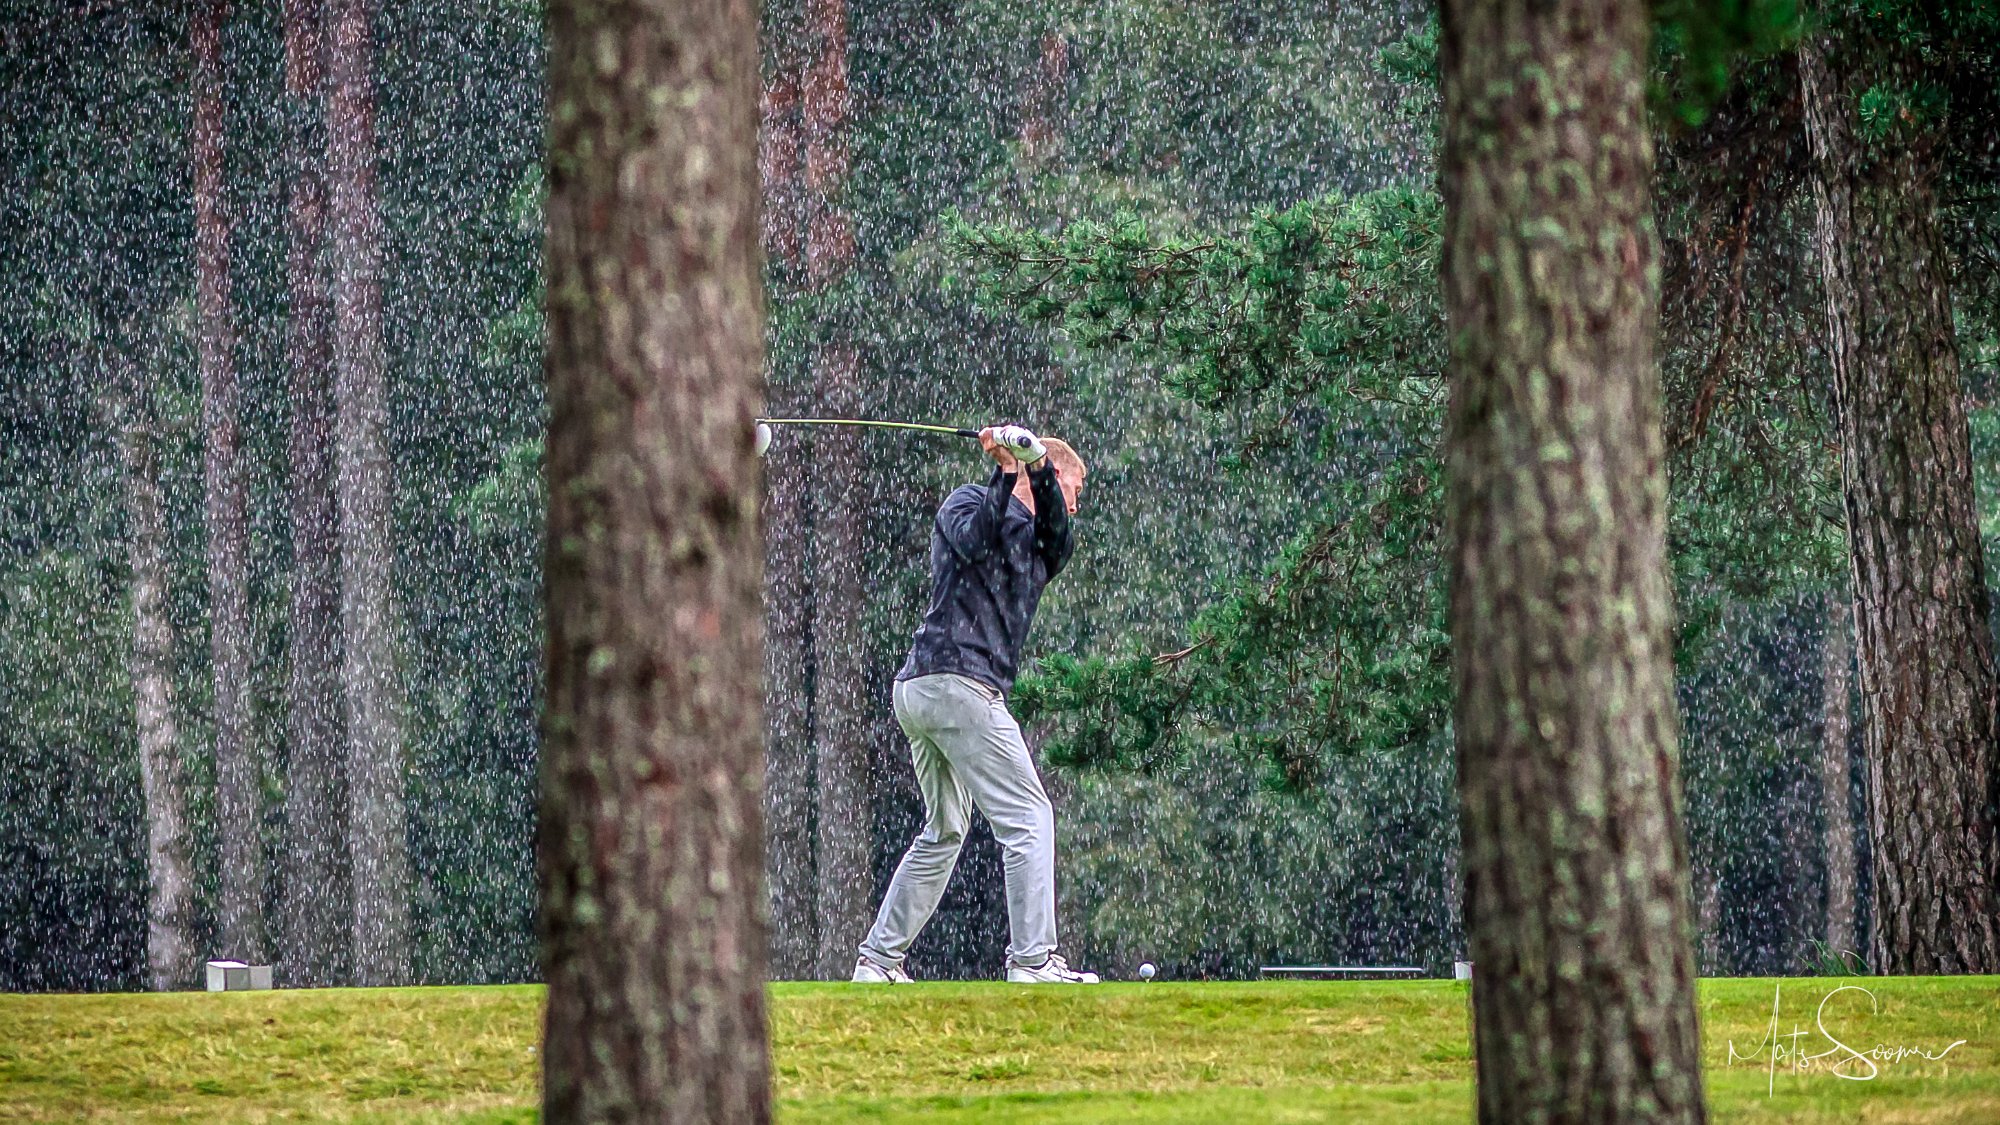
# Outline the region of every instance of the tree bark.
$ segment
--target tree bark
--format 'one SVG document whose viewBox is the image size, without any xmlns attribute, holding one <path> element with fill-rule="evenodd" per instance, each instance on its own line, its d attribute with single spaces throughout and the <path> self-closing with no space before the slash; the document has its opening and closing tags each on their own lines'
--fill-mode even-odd
<svg viewBox="0 0 2000 1125">
<path fill-rule="evenodd" d="M 410 980 L 409 867 L 407 853 L 401 684 L 397 667 L 393 589 L 393 478 L 387 434 L 388 412 L 380 280 L 381 242 L 372 73 L 370 0 L 329 0 L 330 89 L 327 161 L 332 228 L 329 248 L 333 266 L 336 480 L 341 566 L 341 610 L 348 747 L 349 834 L 354 906 L 351 925 L 355 984 L 396 985 Z"/>
<path fill-rule="evenodd" d="M 190 20 L 194 65 L 194 118 L 193 133 L 199 367 L 202 385 L 205 446 L 205 506 L 213 697 L 217 835 L 219 839 L 221 955 L 255 963 L 266 961 L 267 947 L 263 902 L 262 782 L 250 736 L 247 516 L 240 447 L 238 379 L 234 365 L 229 250 L 231 224 L 225 192 L 223 146 L 225 111 L 221 35 L 227 12 L 227 0 L 203 0 Z"/>
<path fill-rule="evenodd" d="M 173 691 L 174 643 L 168 586 L 168 548 L 158 466 L 147 409 L 139 405 L 148 392 L 129 385 L 119 434 L 126 475 L 134 643 L 130 663 L 142 782 L 147 814 L 148 929 L 147 944 L 147 980 L 154 990 L 189 988 L 194 982 L 198 954 L 193 932 L 195 906 L 187 812 L 187 795 Z"/>
<path fill-rule="evenodd" d="M 1844 594 L 1828 598 L 1823 663 L 1823 711 L 1821 775 L 1826 880 L 1825 943 L 1834 954 L 1859 953 L 1855 925 L 1856 861 L 1850 804 L 1850 707 L 1852 648 L 1850 637 L 1853 612 Z"/>
<path fill-rule="evenodd" d="M 295 987 L 328 986 L 347 980 L 353 904 L 348 871 L 345 765 L 341 726 L 338 521 L 333 472 L 333 380 L 330 306 L 321 264 L 328 204 L 324 174 L 325 47 L 320 0 L 287 0 L 284 9 L 288 108 L 292 119 L 288 274 L 291 302 L 287 352 L 291 414 L 289 445 L 293 560 L 290 614 L 289 747 L 286 792 L 285 938 L 279 961 L 285 983 Z"/>
<path fill-rule="evenodd" d="M 1946 253 L 1936 220 L 1936 136 L 1865 139 L 1856 111 L 1864 90 L 1920 77 L 1899 46 L 1866 41 L 1866 30 L 1850 28 L 1846 38 L 1813 38 L 1802 46 L 1800 65 L 1818 216 L 1816 242 L 1825 287 L 1851 565 L 1873 859 L 1873 967 L 1888 973 L 1988 973 L 2000 971 L 2000 847 L 1996 847 L 1995 808 L 2000 798 L 2000 731 L 1996 731 L 1996 672 Z"/>
<path fill-rule="evenodd" d="M 1656 331 L 1658 252 L 1649 197 L 1652 159 L 1645 108 L 1649 14 L 1638 0 L 1448 0 L 1442 7 L 1444 284 L 1451 343 L 1449 436 L 1450 602 L 1467 931 L 1473 960 L 1479 1119 L 1494 1124 L 1704 1121 L 1694 987 L 1687 853 L 1679 792 Z"/>
<path fill-rule="evenodd" d="M 546 539 L 548 680 L 539 847 L 547 1001 L 543 1118 L 550 1122 L 768 1122 L 770 1109 L 764 1002 L 765 941 L 761 801 L 762 572 L 753 419 L 760 403 L 763 319 L 758 238 L 756 10 L 745 0 L 695 0 L 683 3 L 560 0 L 550 5 L 550 115 L 548 231 L 549 530 Z"/>
<path fill-rule="evenodd" d="M 853 428 L 833 427 L 813 436 L 818 485 L 811 490 L 814 587 L 818 606 L 813 620 L 815 837 L 818 948 L 817 976 L 843 980 L 851 973 L 858 946 L 872 918 L 873 807 L 870 796 L 868 659 L 860 520 L 867 477 L 859 435 Z M 853 269 L 856 245 L 852 220 L 841 197 L 849 167 L 846 0 L 810 0 L 807 17 L 814 42 L 803 91 L 808 211 L 805 251 L 808 284 L 822 295 L 843 283 Z M 862 413 L 861 356 L 838 313 L 824 319 L 812 360 L 819 409 L 834 417 L 857 417 Z"/>
</svg>

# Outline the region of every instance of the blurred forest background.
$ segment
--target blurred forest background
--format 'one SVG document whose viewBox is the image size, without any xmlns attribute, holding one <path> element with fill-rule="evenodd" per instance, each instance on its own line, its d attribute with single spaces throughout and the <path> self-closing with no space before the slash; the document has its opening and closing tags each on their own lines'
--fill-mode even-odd
<svg viewBox="0 0 2000 1125">
<path fill-rule="evenodd" d="M 764 166 L 771 331 L 769 413 L 1023 424 L 1069 439 L 1090 463 L 1075 561 L 1045 599 L 1015 705 L 1052 774 L 1066 951 L 1085 967 L 1155 960 L 1170 976 L 1247 976 L 1261 963 L 1418 964 L 1441 972 L 1461 950 L 1439 515 L 1444 346 L 1437 281 L 1435 18 L 1424 2 L 775 0 L 766 5 Z M 295 3 L 230 7 L 205 88 L 185 4 L 22 0 L 0 32 L 0 990 L 115 989 L 169 982 L 254 929 L 293 980 L 352 980 L 366 968 L 337 948 L 308 969 L 295 951 L 355 912 L 354 833 L 337 800 L 304 818 L 299 786 L 349 784 L 299 751 L 300 480 L 297 201 L 331 138 L 324 96 L 300 85 Z M 1756 49 L 1711 67 L 1696 26 L 1658 5 L 1658 201 L 1685 783 L 1704 973 L 1812 972 L 1867 944 L 1869 858 L 1842 509 L 1797 55 L 1786 19 L 1730 29 Z M 399 770 L 408 941 L 387 978 L 431 982 L 521 981 L 537 976 L 533 845 L 540 654 L 542 33 L 534 0 L 418 0 L 374 13 L 370 55 L 379 204 L 396 738 L 385 760 Z M 887 694 L 925 597 L 928 520 L 946 490 L 983 475 L 970 450 L 933 439 L 782 432 L 768 462 L 771 872 L 776 976 L 840 976 L 921 810 Z M 1936 196 L 1947 242 L 1989 571 L 2000 544 L 2000 182 L 1992 149 L 1953 156 Z M 222 211 L 242 495 L 241 681 L 218 680 L 215 579 L 213 308 L 197 298 L 198 92 L 218 93 Z M 191 887 L 177 966 L 149 969 L 149 799 L 141 768 L 145 637 L 162 638 Z M 1005 937 L 998 848 L 981 825 L 910 968 L 919 977 L 997 975 Z M 1957 97 L 1994 73 L 1991 26 L 1931 54 Z M 135 479 L 154 482 L 159 535 L 145 535 Z M 254 801 L 223 784 L 218 761 L 245 762 Z M 248 708 L 223 738 L 217 684 Z M 340 364 L 356 354 L 344 313 L 332 318 Z M 147 559 L 157 560 L 164 600 L 146 610 Z M 266 921 L 224 923 L 232 892 Z"/>
</svg>

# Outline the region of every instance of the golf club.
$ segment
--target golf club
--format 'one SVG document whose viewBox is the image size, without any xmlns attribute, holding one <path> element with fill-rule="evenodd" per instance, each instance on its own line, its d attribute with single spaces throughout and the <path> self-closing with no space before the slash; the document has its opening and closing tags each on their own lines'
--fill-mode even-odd
<svg viewBox="0 0 2000 1125">
<path fill-rule="evenodd" d="M 756 423 L 755 452 L 761 457 L 768 449 L 772 439 L 772 425 L 791 425 L 855 426 L 919 431 L 959 437 L 978 438 L 980 430 L 896 421 L 853 419 L 807 418 L 759 418 Z"/>
</svg>

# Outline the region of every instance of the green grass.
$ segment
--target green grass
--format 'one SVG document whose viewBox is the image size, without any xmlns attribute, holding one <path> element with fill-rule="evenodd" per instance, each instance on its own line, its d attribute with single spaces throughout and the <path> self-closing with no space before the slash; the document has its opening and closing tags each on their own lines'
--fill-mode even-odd
<svg viewBox="0 0 2000 1125">
<path fill-rule="evenodd" d="M 1449 982 L 1116 984 L 1080 989 L 1011 987 L 995 983 L 939 983 L 906 988 L 803 984 L 772 988 L 775 1081 L 783 1122 L 1390 1122 L 1413 1125 L 1470 1120 L 1471 1079 L 1465 987 Z M 0 1122 L 139 1121 L 533 1122 L 540 988 L 493 987 L 158 995 L 0 996 Z M 1776 984 L 1785 988 L 1779 1030 L 1812 1029 L 1817 1001 L 1841 981 L 1822 979 L 1704 981 L 1702 1009 L 1710 1100 L 1720 1122 L 1987 1125 L 2000 1121 L 2000 977 L 1866 979 L 1880 1007 L 1851 992 L 1830 1002 L 1826 1026 L 1852 1047 L 1913 1046 L 1936 1052 L 1955 1040 L 1968 1040 L 1941 1060 L 1890 1063 L 1873 1082 L 1845 1081 L 1824 1073 L 1769 1075 L 1762 1061 L 1729 1064 L 1730 1040 L 1742 1054 L 1764 1039 Z M 1832 1046 L 1814 1034 L 1808 1053 Z"/>
</svg>

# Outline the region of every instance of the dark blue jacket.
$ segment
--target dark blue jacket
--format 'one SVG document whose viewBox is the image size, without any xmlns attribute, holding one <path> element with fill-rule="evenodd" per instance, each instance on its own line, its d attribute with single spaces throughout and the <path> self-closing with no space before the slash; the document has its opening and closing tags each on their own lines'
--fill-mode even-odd
<svg viewBox="0 0 2000 1125">
<path fill-rule="evenodd" d="M 964 485 L 952 492 L 936 515 L 931 540 L 932 598 L 905 664 L 896 676 L 897 681 L 939 673 L 956 673 L 1008 692 L 1019 669 L 1021 652 L 1044 586 L 1060 572 L 1074 548 L 1066 505 L 1054 469 L 1044 460 L 1040 469 L 1028 472 L 1035 513 L 1011 495 L 1017 477 L 996 467 L 986 486 Z"/>
</svg>

